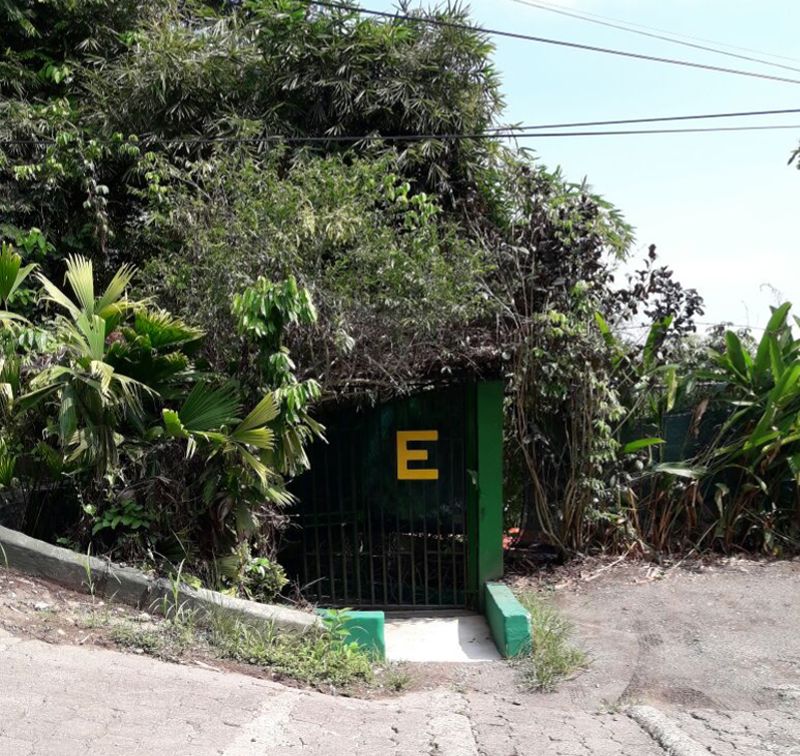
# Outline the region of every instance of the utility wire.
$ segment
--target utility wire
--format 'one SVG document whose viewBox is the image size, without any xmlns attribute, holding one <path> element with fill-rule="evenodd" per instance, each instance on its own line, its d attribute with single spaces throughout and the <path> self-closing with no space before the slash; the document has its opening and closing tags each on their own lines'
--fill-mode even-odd
<svg viewBox="0 0 800 756">
<path fill-rule="evenodd" d="M 614 22 L 639 29 L 666 34 L 676 37 L 726 48 L 768 57 L 800 63 L 800 58 L 772 53 L 761 50 L 724 43 L 717 40 L 712 40 L 707 38 L 685 34 L 681 34 L 672 30 L 632 22 L 585 11 L 580 11 L 581 15 L 610 22 Z M 552 3 L 540 2 L 540 4 L 547 5 L 551 7 L 555 7 Z"/>
<path fill-rule="evenodd" d="M 295 136 L 277 135 L 266 135 L 262 137 L 245 138 L 235 137 L 208 137 L 162 138 L 138 135 L 136 139 L 144 146 L 149 144 L 182 143 L 189 141 L 218 142 L 307 141 L 338 141 L 387 140 L 387 141 L 440 139 L 515 138 L 525 136 L 522 132 L 602 126 L 733 118 L 796 114 L 800 113 L 800 107 L 768 110 L 697 114 L 669 116 L 554 123 L 530 125 L 509 125 L 498 127 L 489 127 L 479 134 L 433 133 L 383 136 L 379 134 L 330 136 L 322 135 Z M 0 144 L 36 144 L 41 143 L 52 144 L 55 140 L 43 138 L 44 139 L 0 139 Z M 775 124 L 762 128 L 794 128 Z"/>
<path fill-rule="evenodd" d="M 550 129 L 631 124 L 713 119 L 746 117 L 768 115 L 779 115 L 800 113 L 800 109 L 783 109 L 779 110 L 745 111 L 722 113 L 703 114 L 625 119 L 563 123 L 557 123 L 542 125 L 512 125 L 487 129 L 487 131 L 506 131 L 511 130 L 528 131 Z"/>
<path fill-rule="evenodd" d="M 800 72 L 800 68 L 755 57 L 731 52 L 697 43 L 689 42 L 652 32 L 632 28 L 621 23 L 614 23 L 609 21 L 599 20 L 580 13 L 554 7 L 531 0 L 510 0 L 518 4 L 585 21 L 591 23 L 683 46 L 760 64 L 792 71 Z"/>
<path fill-rule="evenodd" d="M 767 327 L 731 323 L 726 321 L 694 321 L 695 325 L 700 326 L 717 327 L 721 326 L 728 329 L 735 329 L 765 331 Z M 641 324 L 637 325 L 629 324 L 628 325 L 612 327 L 612 330 L 623 331 L 635 331 L 648 330 L 652 328 L 652 324 Z"/>
<path fill-rule="evenodd" d="M 415 23 L 425 24 L 438 27 L 465 30 L 490 35 L 600 53 L 638 60 L 642 60 L 747 77 L 796 84 L 800 84 L 800 79 L 795 79 L 750 71 L 717 66 L 678 59 L 643 54 L 555 39 L 477 26 L 436 18 L 415 16 L 407 14 L 379 11 L 327 0 L 310 0 L 310 5 L 353 12 L 395 20 L 399 19 Z"/>
<path fill-rule="evenodd" d="M 708 127 L 652 129 L 605 130 L 519 133 L 511 132 L 500 133 L 444 134 L 438 133 L 398 135 L 347 135 L 313 136 L 268 135 L 247 138 L 233 137 L 215 137 L 159 138 L 141 137 L 138 142 L 144 147 L 155 145 L 167 145 L 186 146 L 204 144 L 261 144 L 282 142 L 303 144 L 330 143 L 354 143 L 376 141 L 416 142 L 434 140 L 452 141 L 467 140 L 556 138 L 633 135 L 653 135 L 687 133 L 702 133 L 800 129 L 800 124 L 772 124 L 759 126 Z M 15 146 L 46 146 L 56 144 L 54 139 L 0 139 L 0 145 Z M 113 144 L 137 144 L 137 142 L 115 140 Z"/>
</svg>

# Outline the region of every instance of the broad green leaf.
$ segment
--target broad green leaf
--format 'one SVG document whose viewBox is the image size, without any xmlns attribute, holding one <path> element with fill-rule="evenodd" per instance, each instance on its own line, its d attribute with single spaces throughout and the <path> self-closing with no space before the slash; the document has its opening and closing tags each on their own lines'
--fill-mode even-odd
<svg viewBox="0 0 800 756">
<path fill-rule="evenodd" d="M 642 354 L 643 364 L 645 370 L 650 370 L 656 361 L 656 350 L 666 332 L 673 320 L 673 316 L 666 316 L 665 318 L 655 321 L 650 327 Z"/>
<path fill-rule="evenodd" d="M 744 442 L 743 448 L 753 448 L 760 443 L 759 441 L 768 431 L 772 432 L 771 430 L 775 420 L 777 408 L 772 400 L 768 401 L 763 413 L 755 427 Z"/>
<path fill-rule="evenodd" d="M 757 374 L 762 374 L 766 371 L 769 363 L 769 348 L 770 340 L 777 337 L 778 333 L 784 329 L 788 313 L 792 303 L 787 302 L 774 309 L 766 328 L 759 343 L 756 354 L 755 362 Z"/>
<path fill-rule="evenodd" d="M 21 266 L 21 256 L 13 252 L 11 246 L 3 243 L 0 253 L 0 300 L 7 301 L 10 296 Z"/>
<path fill-rule="evenodd" d="M 780 432 L 777 430 L 771 430 L 767 431 L 763 431 L 759 434 L 753 432 L 746 441 L 743 447 L 745 449 L 759 449 L 768 443 L 780 437 Z"/>
<path fill-rule="evenodd" d="M 622 448 L 622 453 L 626 454 L 635 452 L 657 445 L 664 444 L 665 440 L 655 437 L 650 437 L 648 438 L 642 438 L 625 444 Z"/>
<path fill-rule="evenodd" d="M 784 370 L 780 378 L 769 394 L 769 399 L 777 405 L 783 407 L 798 396 L 798 380 L 800 380 L 800 362 L 795 362 Z"/>
<path fill-rule="evenodd" d="M 667 370 L 665 374 L 666 399 L 665 406 L 666 412 L 670 412 L 673 408 L 675 404 L 679 383 L 678 379 L 677 368 L 674 366 L 670 366 Z"/>
<path fill-rule="evenodd" d="M 610 347 L 614 342 L 614 338 L 610 328 L 606 321 L 600 313 L 596 311 L 594 314 L 594 318 L 599 330 L 606 340 L 607 343 Z"/>
<path fill-rule="evenodd" d="M 661 463 L 653 467 L 653 471 L 672 475 L 678 477 L 682 477 L 694 480 L 701 479 L 707 472 L 707 468 L 700 466 L 689 467 L 685 465 L 669 463 Z"/>
<path fill-rule="evenodd" d="M 59 417 L 59 434 L 61 439 L 65 441 L 73 436 L 77 429 L 78 420 L 76 408 L 75 393 L 72 386 L 66 385 L 63 390 L 60 398 Z"/>
<path fill-rule="evenodd" d="M 0 251 L 0 301 L 8 303 L 8 301 L 21 285 L 30 273 L 36 268 L 36 264 L 30 264 L 23 267 L 21 265 L 22 260 L 19 254 L 15 253 L 10 245 L 2 244 Z"/>
<path fill-rule="evenodd" d="M 786 367 L 776 338 L 773 334 L 766 335 L 762 338 L 767 338 L 770 367 L 774 382 L 777 383 L 781 378 Z"/>
<path fill-rule="evenodd" d="M 725 340 L 727 349 L 726 352 L 732 366 L 743 378 L 749 379 L 750 375 L 750 357 L 745 351 L 738 336 L 732 331 L 728 330 L 725 334 Z"/>
</svg>

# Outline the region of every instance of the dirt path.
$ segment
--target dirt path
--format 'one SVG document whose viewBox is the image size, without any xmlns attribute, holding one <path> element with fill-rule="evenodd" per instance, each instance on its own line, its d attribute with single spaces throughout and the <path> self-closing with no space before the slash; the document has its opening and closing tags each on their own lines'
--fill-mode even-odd
<svg viewBox="0 0 800 756">
<path fill-rule="evenodd" d="M 706 565 L 698 563 L 663 571 L 641 563 L 624 563 L 607 571 L 587 570 L 583 576 L 574 576 L 552 592 L 553 601 L 575 625 L 577 637 L 593 659 L 590 669 L 576 680 L 566 683 L 549 700 L 555 706 L 577 705 L 587 708 L 628 703 L 648 703 L 665 709 L 708 708 L 727 710 L 777 709 L 793 712 L 800 707 L 800 561 L 765 562 L 733 560 Z"/>
</svg>

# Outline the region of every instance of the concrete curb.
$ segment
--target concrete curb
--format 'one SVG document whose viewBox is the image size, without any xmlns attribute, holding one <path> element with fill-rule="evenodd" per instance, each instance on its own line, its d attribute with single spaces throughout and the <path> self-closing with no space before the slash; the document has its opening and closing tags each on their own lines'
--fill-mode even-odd
<svg viewBox="0 0 800 756">
<path fill-rule="evenodd" d="M 687 735 L 661 712 L 651 706 L 635 706 L 628 709 L 626 713 L 665 750 L 668 756 L 708 756 L 709 751 Z"/>
<path fill-rule="evenodd" d="M 343 612 L 334 612 L 328 609 L 318 608 L 315 613 L 321 617 L 326 624 L 336 615 L 342 620 L 343 629 L 347 631 L 347 640 L 355 643 L 381 660 L 386 659 L 385 624 L 385 613 L 381 611 L 350 610 Z"/>
<path fill-rule="evenodd" d="M 485 613 L 493 638 L 498 649 L 504 658 L 513 658 L 531 650 L 532 635 L 531 630 L 531 616 L 527 609 L 520 603 L 509 587 L 503 584 L 490 582 L 485 584 Z"/>
<path fill-rule="evenodd" d="M 321 619 L 316 615 L 285 607 L 263 604 L 232 597 L 205 589 L 193 589 L 183 584 L 174 589 L 173 584 L 165 579 L 151 577 L 136 569 L 117 566 L 108 561 L 74 552 L 27 536 L 19 532 L 0 526 L 0 564 L 39 577 L 51 580 L 73 590 L 87 592 L 150 611 L 159 609 L 164 605 L 171 607 L 175 602 L 206 616 L 221 612 L 232 615 L 251 624 L 270 625 L 296 632 L 303 632 L 324 627 Z"/>
</svg>

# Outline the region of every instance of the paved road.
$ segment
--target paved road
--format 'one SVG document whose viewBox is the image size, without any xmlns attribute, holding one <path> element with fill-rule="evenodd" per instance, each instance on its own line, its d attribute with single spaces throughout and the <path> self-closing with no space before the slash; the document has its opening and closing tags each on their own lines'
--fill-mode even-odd
<svg viewBox="0 0 800 756">
<path fill-rule="evenodd" d="M 470 686 L 452 686 L 383 701 L 360 701 L 293 689 L 243 675 L 165 663 L 153 659 L 97 648 L 56 645 L 18 638 L 0 630 L 0 752 L 2 756 L 95 754 L 191 754 L 331 756 L 335 754 L 473 756 L 657 756 L 668 752 L 645 730 L 648 720 L 625 711 L 607 712 L 538 705 L 535 696 L 516 695 L 505 686 L 496 692 L 475 690 Z M 786 709 L 748 712 L 693 709 L 665 712 L 648 709 L 664 732 L 652 730 L 668 746 L 676 732 L 683 738 L 672 752 L 679 756 L 712 755 L 800 754 L 800 717 Z"/>
</svg>

